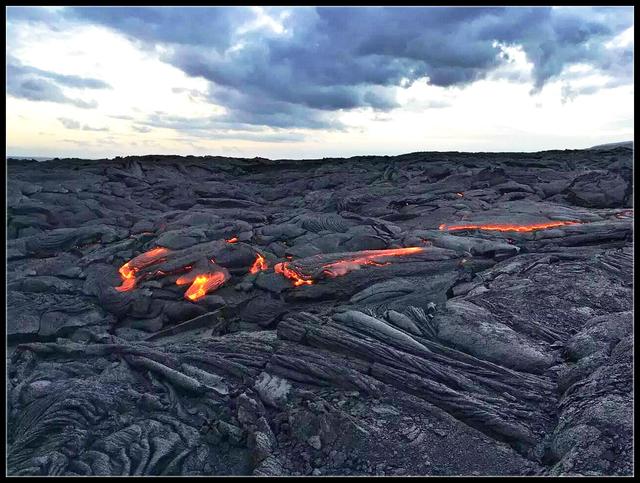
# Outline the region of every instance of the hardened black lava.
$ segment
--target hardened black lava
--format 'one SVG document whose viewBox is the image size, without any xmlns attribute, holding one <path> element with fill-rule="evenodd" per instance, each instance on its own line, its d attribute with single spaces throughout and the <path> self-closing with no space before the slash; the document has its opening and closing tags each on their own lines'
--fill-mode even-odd
<svg viewBox="0 0 640 483">
<path fill-rule="evenodd" d="M 295 161 L 209 157 L 142 156 L 100 160 L 8 161 L 7 320 L 8 352 L 8 475 L 631 475 L 633 470 L 632 319 L 632 148 L 529 153 L 416 153 L 399 156 Z"/>
</svg>

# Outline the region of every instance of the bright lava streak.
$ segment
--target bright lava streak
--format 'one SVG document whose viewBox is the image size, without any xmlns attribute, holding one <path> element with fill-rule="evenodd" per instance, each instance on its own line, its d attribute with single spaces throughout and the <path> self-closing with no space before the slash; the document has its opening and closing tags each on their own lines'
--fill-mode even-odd
<svg viewBox="0 0 640 483">
<path fill-rule="evenodd" d="M 362 265 L 368 265 L 381 266 L 386 265 L 390 262 L 384 263 L 380 263 L 377 259 L 395 256 L 404 256 L 422 252 L 426 249 L 423 247 L 408 247 L 404 248 L 366 251 L 364 255 L 350 259 L 342 260 L 324 265 L 324 273 L 330 277 L 334 277 L 344 275 L 350 271 L 358 268 Z"/>
<path fill-rule="evenodd" d="M 236 243 L 240 240 L 239 239 L 238 237 L 233 237 L 231 238 L 226 240 L 227 243 Z"/>
<path fill-rule="evenodd" d="M 377 260 L 389 257 L 410 255 L 425 251 L 425 247 L 409 247 L 395 249 L 363 251 L 357 256 L 323 265 L 323 272 L 326 276 L 333 277 L 341 276 L 364 265 L 383 266 L 391 262 L 381 262 Z M 278 273 L 293 281 L 294 286 L 307 285 L 313 285 L 315 282 L 312 278 L 306 277 L 290 267 L 289 262 L 283 262 L 275 265 L 274 270 Z"/>
<path fill-rule="evenodd" d="M 266 270 L 268 267 L 266 260 L 262 255 L 258 254 L 257 253 L 256 259 L 253 264 L 250 268 L 249 272 L 253 274 L 257 273 L 260 271 Z"/>
<path fill-rule="evenodd" d="M 283 275 L 293 281 L 294 286 L 307 285 L 311 285 L 315 282 L 312 280 L 303 278 L 301 274 L 290 268 L 289 269 L 288 263 L 284 262 L 283 263 L 279 263 L 274 266 L 275 272 Z"/>
<path fill-rule="evenodd" d="M 452 225 L 448 226 L 445 224 L 441 224 L 438 230 L 445 231 L 472 230 L 480 230 L 506 232 L 527 232 L 552 228 L 570 225 L 579 224 L 579 222 L 567 221 L 556 221 L 552 222 L 522 225 L 502 224 L 498 224 Z"/>
<path fill-rule="evenodd" d="M 141 269 L 161 261 L 163 256 L 170 252 L 167 248 L 158 247 L 142 254 L 134 258 L 120 267 L 119 272 L 123 283 L 115 289 L 120 292 L 128 291 L 134 288 L 136 283 L 135 274 Z"/>
<path fill-rule="evenodd" d="M 188 300 L 195 301 L 203 297 L 209 292 L 213 291 L 220 287 L 227 279 L 226 273 L 221 272 L 213 272 L 215 273 L 201 274 L 197 275 L 195 279 L 184 295 Z"/>
</svg>

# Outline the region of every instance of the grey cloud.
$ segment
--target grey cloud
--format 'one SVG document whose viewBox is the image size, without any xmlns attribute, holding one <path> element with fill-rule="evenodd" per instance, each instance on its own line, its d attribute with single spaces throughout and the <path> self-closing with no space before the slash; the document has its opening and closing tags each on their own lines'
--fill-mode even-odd
<svg viewBox="0 0 640 483">
<path fill-rule="evenodd" d="M 46 71 L 33 67 L 24 65 L 14 58 L 9 57 L 7 68 L 7 94 L 20 98 L 36 101 L 46 101 L 74 105 L 81 108 L 96 108 L 98 104 L 94 101 L 87 102 L 80 99 L 71 98 L 64 94 L 61 87 L 85 89 L 100 89 L 111 87 L 101 80 L 71 75 L 67 75 Z"/>
<path fill-rule="evenodd" d="M 581 85 L 576 87 L 569 82 L 564 83 L 561 88 L 561 103 L 563 104 L 574 101 L 579 96 L 590 95 L 594 94 L 603 89 L 608 88 L 613 88 L 625 85 L 619 81 L 614 79 L 614 80 L 606 82 L 602 84 L 591 84 Z"/>
<path fill-rule="evenodd" d="M 93 108 L 97 107 L 97 102 L 88 102 L 78 99 L 74 99 L 66 96 L 58 86 L 54 83 L 45 79 L 39 78 L 28 78 L 24 79 L 7 76 L 7 94 L 17 98 L 21 98 L 33 101 L 44 101 L 67 104 L 70 104 L 80 108 Z"/>
<path fill-rule="evenodd" d="M 263 128 L 247 123 L 242 123 L 234 121 L 227 121 L 223 119 L 205 117 L 197 118 L 187 118 L 176 116 L 153 114 L 144 122 L 149 126 L 176 130 L 182 134 L 198 138 L 217 139 L 230 139 L 249 140 L 259 142 L 298 142 L 304 140 L 304 136 L 299 133 L 282 130 L 273 130 L 267 131 Z"/>
<path fill-rule="evenodd" d="M 205 45 L 221 50 L 229 48 L 235 29 L 254 16 L 250 9 L 238 8 L 196 7 L 166 7 L 156 8 L 134 7 L 76 7 L 65 10 L 64 14 L 66 18 L 98 23 L 116 29 L 135 39 L 151 42 L 172 43 L 190 45 Z"/>
<path fill-rule="evenodd" d="M 88 131 L 101 132 L 105 132 L 109 131 L 109 128 L 107 127 L 92 127 L 87 125 L 83 125 L 82 130 Z"/>
<path fill-rule="evenodd" d="M 45 71 L 34 67 L 21 65 L 11 64 L 12 74 L 18 76 L 27 76 L 31 75 L 51 79 L 56 83 L 65 87 L 85 89 L 104 89 L 112 87 L 102 80 L 91 78 L 87 78 L 74 75 L 66 75 L 48 71 Z"/>
<path fill-rule="evenodd" d="M 65 128 L 75 130 L 79 130 L 101 132 L 105 132 L 110 130 L 106 127 L 102 127 L 98 128 L 87 125 L 83 125 L 77 121 L 67 118 L 57 118 L 62 123 Z"/>
<path fill-rule="evenodd" d="M 62 123 L 65 128 L 70 129 L 80 129 L 82 125 L 78 122 L 74 120 L 66 118 L 58 118 L 58 120 Z"/>
<path fill-rule="evenodd" d="M 284 22 L 285 33 L 280 35 L 267 29 L 242 31 L 241 27 L 254 17 L 248 8 L 71 8 L 62 12 L 66 19 L 95 23 L 114 29 L 146 45 L 164 45 L 167 49 L 162 59 L 194 77 L 201 77 L 211 82 L 208 99 L 225 107 L 228 112 L 220 122 L 260 125 L 282 128 L 294 127 L 341 129 L 334 117 L 339 111 L 360 108 L 388 111 L 398 106 L 393 92 L 427 76 L 431 84 L 443 87 L 464 86 L 484 78 L 507 61 L 496 44 L 520 45 L 533 66 L 534 92 L 559 75 L 571 63 L 587 63 L 613 76 L 621 82 L 631 82 L 633 48 L 606 49 L 604 44 L 633 24 L 633 8 L 549 8 L 545 7 L 469 8 L 293 8 Z M 267 13 L 280 13 L 284 8 L 268 9 Z"/>
</svg>

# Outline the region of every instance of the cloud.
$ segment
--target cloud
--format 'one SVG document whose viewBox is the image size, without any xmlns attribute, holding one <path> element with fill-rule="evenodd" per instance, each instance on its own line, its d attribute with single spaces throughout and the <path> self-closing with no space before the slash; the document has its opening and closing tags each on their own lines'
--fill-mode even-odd
<svg viewBox="0 0 640 483">
<path fill-rule="evenodd" d="M 117 114 L 113 115 L 109 115 L 109 117 L 116 119 L 123 120 L 133 120 L 134 118 L 135 117 L 128 115 L 124 115 Z"/>
<path fill-rule="evenodd" d="M 33 101 L 43 101 L 67 104 L 70 104 L 80 108 L 93 108 L 97 107 L 97 102 L 88 102 L 78 99 L 68 98 L 57 85 L 45 79 L 39 78 L 18 79 L 7 77 L 7 94 L 17 98 L 21 98 Z"/>
<path fill-rule="evenodd" d="M 19 98 L 35 101 L 46 101 L 73 105 L 80 108 L 95 108 L 98 104 L 94 101 L 87 101 L 71 98 L 64 94 L 61 87 L 81 89 L 100 89 L 111 88 L 108 84 L 100 80 L 72 75 L 66 75 L 43 70 L 30 66 L 23 65 L 19 60 L 9 57 L 7 67 L 7 94 Z"/>
<path fill-rule="evenodd" d="M 57 84 L 65 87 L 83 89 L 106 89 L 112 87 L 107 83 L 98 79 L 82 77 L 74 75 L 66 75 L 53 72 L 47 71 L 30 66 L 23 65 L 14 59 L 10 64 L 13 75 L 20 76 L 31 76 L 51 79 Z"/>
<path fill-rule="evenodd" d="M 559 78 L 568 66 L 578 63 L 588 64 L 622 83 L 632 83 L 633 42 L 613 41 L 633 25 L 633 8 L 539 7 L 461 8 L 284 8 L 92 8 L 65 8 L 60 14 L 65 20 L 96 24 L 113 29 L 151 49 L 160 46 L 161 59 L 189 75 L 209 80 L 208 100 L 227 109 L 221 122 L 267 126 L 279 128 L 343 129 L 337 118 L 341 111 L 365 108 L 385 113 L 401 106 L 395 93 L 419 80 L 427 79 L 431 85 L 442 87 L 463 87 L 487 77 L 509 61 L 504 48 L 519 48 L 533 67 L 527 80 L 519 72 L 503 71 L 502 76 L 516 82 L 533 80 L 533 93 L 541 90 L 547 82 Z M 201 94 L 187 93 L 200 99 Z"/>
<path fill-rule="evenodd" d="M 95 128 L 97 127 L 92 127 L 88 125 L 83 125 L 77 121 L 67 118 L 57 118 L 62 123 L 65 128 L 73 130 L 78 130 L 100 132 L 105 132 L 110 130 L 106 127 Z"/>
<path fill-rule="evenodd" d="M 81 129 L 81 124 L 78 122 L 74 120 L 66 118 L 58 118 L 58 120 L 62 123 L 65 128 L 70 129 Z"/>
<path fill-rule="evenodd" d="M 591 95 L 596 93 L 602 89 L 607 88 L 614 88 L 623 85 L 620 81 L 614 79 L 604 83 L 589 83 L 576 86 L 569 82 L 564 83 L 561 88 L 561 103 L 563 104 L 574 101 L 578 96 Z"/>
<path fill-rule="evenodd" d="M 232 121 L 228 121 L 223 118 L 207 117 L 189 118 L 156 113 L 149 116 L 144 124 L 156 128 L 172 129 L 184 135 L 199 138 L 206 138 L 210 140 L 219 139 L 225 139 L 248 140 L 258 142 L 299 142 L 305 139 L 304 135 L 300 133 L 273 129 L 267 130 L 249 123 L 243 123 Z"/>
<path fill-rule="evenodd" d="M 205 45 L 221 50 L 228 48 L 233 37 L 234 30 L 256 16 L 249 8 L 171 7 L 150 8 L 142 7 L 76 7 L 64 10 L 63 15 L 68 19 L 80 19 L 86 22 L 99 24 L 119 30 L 131 38 L 152 43 L 195 45 L 193 46 Z"/>
</svg>

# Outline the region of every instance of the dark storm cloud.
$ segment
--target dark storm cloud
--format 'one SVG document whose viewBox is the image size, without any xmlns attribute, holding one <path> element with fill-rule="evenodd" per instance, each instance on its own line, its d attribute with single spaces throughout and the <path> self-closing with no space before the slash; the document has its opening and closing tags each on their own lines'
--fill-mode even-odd
<svg viewBox="0 0 640 483">
<path fill-rule="evenodd" d="M 93 23 L 97 23 L 119 30 L 134 39 L 155 43 L 181 44 L 197 46 L 204 45 L 210 48 L 223 50 L 229 47 L 236 27 L 253 18 L 254 14 L 248 9 L 195 7 L 168 7 L 156 8 L 134 7 L 73 7 L 64 13 L 67 18 L 78 18 Z"/>
<path fill-rule="evenodd" d="M 343 110 L 366 108 L 384 112 L 398 107 L 394 91 L 426 77 L 432 85 L 444 87 L 464 86 L 483 78 L 506 61 L 497 43 L 521 46 L 533 66 L 533 88 L 537 91 L 572 63 L 586 63 L 611 75 L 620 82 L 631 82 L 633 47 L 609 49 L 604 44 L 633 24 L 633 8 L 627 8 L 273 8 L 265 11 L 274 17 L 289 12 L 281 21 L 285 32 L 277 33 L 268 28 L 244 29 L 255 13 L 246 8 L 77 8 L 64 10 L 64 18 L 96 23 L 114 29 L 148 46 L 164 45 L 163 59 L 193 77 L 201 77 L 211 82 L 208 99 L 227 108 L 223 121 L 277 127 L 338 128 L 334 115 Z"/>
<path fill-rule="evenodd" d="M 7 67 L 7 94 L 18 98 L 22 98 L 34 101 L 44 101 L 69 104 L 82 108 L 97 108 L 97 102 L 89 102 L 68 97 L 62 91 L 61 87 L 84 89 L 99 89 L 110 88 L 108 84 L 98 79 L 88 78 L 72 75 L 66 75 L 43 70 L 21 64 L 17 59 L 9 57 Z"/>
</svg>

